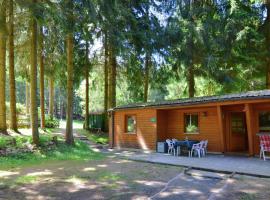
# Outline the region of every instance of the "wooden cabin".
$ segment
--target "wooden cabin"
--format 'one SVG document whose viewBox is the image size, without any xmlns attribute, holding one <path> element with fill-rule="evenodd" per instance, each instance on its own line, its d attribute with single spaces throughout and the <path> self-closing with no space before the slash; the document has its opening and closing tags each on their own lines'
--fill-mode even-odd
<svg viewBox="0 0 270 200">
<path fill-rule="evenodd" d="M 249 155 L 259 154 L 259 139 L 256 134 L 260 132 L 270 132 L 270 90 L 263 90 L 261 91 L 253 91 L 244 93 L 215 96 L 199 97 L 158 102 L 152 102 L 126 105 L 116 107 L 110 110 L 110 146 L 116 148 L 137 148 L 155 151 L 157 142 L 164 141 L 168 138 L 175 138 L 181 140 L 187 138 L 193 140 L 209 140 L 208 149 L 209 152 L 229 153 L 245 153 Z"/>
</svg>

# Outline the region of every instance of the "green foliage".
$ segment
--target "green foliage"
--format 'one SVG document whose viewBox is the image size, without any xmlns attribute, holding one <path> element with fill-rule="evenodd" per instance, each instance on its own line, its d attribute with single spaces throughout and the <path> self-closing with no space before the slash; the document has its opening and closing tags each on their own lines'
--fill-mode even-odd
<svg viewBox="0 0 270 200">
<path fill-rule="evenodd" d="M 109 141 L 108 134 L 100 133 L 92 133 L 91 131 L 85 130 L 79 130 L 79 133 L 86 136 L 89 140 L 98 144 L 108 144 Z"/>
<path fill-rule="evenodd" d="M 117 71 L 116 96 L 118 105 L 143 101 L 144 91 L 145 66 L 146 54 L 150 55 L 151 59 L 149 82 L 149 101 L 155 101 L 187 97 L 191 79 L 195 80 L 195 96 L 211 95 L 252 90 L 265 89 L 266 63 L 269 52 L 269 21 L 266 16 L 267 11 L 270 7 L 267 2 L 250 0 L 244 1 L 227 0 L 221 1 L 203 1 L 181 0 L 166 1 L 158 0 L 118 1 L 97 0 L 57 1 L 45 1 L 41 3 L 34 4 L 30 1 L 22 1 L 16 0 L 14 5 L 15 39 L 16 93 L 18 113 L 25 114 L 25 108 L 25 83 L 29 81 L 30 46 L 29 35 L 29 22 L 30 16 L 34 15 L 42 29 L 44 36 L 44 50 L 45 76 L 55 78 L 55 104 L 60 104 L 66 112 L 66 49 L 65 38 L 67 33 L 72 32 L 74 36 L 74 99 L 74 113 L 81 116 L 84 112 L 84 72 L 87 67 L 90 71 L 90 111 L 103 111 L 104 97 L 104 49 L 100 46 L 106 32 L 109 43 L 117 58 Z M 22 126 L 26 126 L 27 116 L 21 119 Z M 45 85 L 45 100 L 48 101 L 48 91 Z M 89 44 L 89 56 L 85 52 L 86 44 Z M 194 78 L 187 78 L 190 71 L 194 73 Z M 9 87 L 6 83 L 7 101 L 8 101 Z"/>
<path fill-rule="evenodd" d="M 6 157 L 0 157 L 0 169 L 9 169 L 24 166 L 39 164 L 43 162 L 51 161 L 56 160 L 89 160 L 102 159 L 104 156 L 101 154 L 92 151 L 86 143 L 79 141 L 75 141 L 75 146 L 66 145 L 62 139 L 61 139 L 55 147 L 48 149 L 45 143 L 51 140 L 51 136 L 47 135 L 40 135 L 41 145 L 38 151 L 36 151 L 33 153 L 20 153 Z M 17 147 L 22 147 L 32 141 L 31 137 L 22 136 L 16 137 Z M 6 145 L 7 138 L 0 137 L 0 145 Z"/>
<path fill-rule="evenodd" d="M 16 111 L 18 115 L 25 115 L 26 111 L 26 109 L 25 105 L 24 105 L 20 103 L 16 103 Z M 8 116 L 10 112 L 10 103 L 8 102 L 6 102 L 6 112 Z"/>
<path fill-rule="evenodd" d="M 53 118 L 48 117 L 50 116 L 46 116 L 45 119 L 45 127 L 48 128 L 59 128 L 60 123 L 59 119 Z"/>
</svg>

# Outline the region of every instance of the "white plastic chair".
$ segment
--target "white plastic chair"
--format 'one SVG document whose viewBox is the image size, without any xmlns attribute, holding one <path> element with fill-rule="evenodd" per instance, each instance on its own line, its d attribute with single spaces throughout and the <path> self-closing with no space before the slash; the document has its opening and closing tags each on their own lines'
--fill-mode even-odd
<svg viewBox="0 0 270 200">
<path fill-rule="evenodd" d="M 261 135 L 260 138 L 260 160 L 262 157 L 264 161 L 266 160 L 265 153 L 266 152 L 270 152 L 270 135 Z"/>
<path fill-rule="evenodd" d="M 202 155 L 205 156 L 206 156 L 207 152 L 208 140 L 204 140 L 203 142 L 202 140 Z"/>
<path fill-rule="evenodd" d="M 203 143 L 204 142 L 200 142 L 196 144 L 193 144 L 190 154 L 191 158 L 193 154 L 193 152 L 195 152 L 196 151 L 199 158 L 201 157 L 201 154 L 203 150 L 202 151 L 203 147 L 202 149 Z"/>
<path fill-rule="evenodd" d="M 176 143 L 178 140 L 173 138 L 172 141 L 172 142 L 175 150 Z M 180 150 L 180 146 L 177 146 L 176 149 L 176 154 L 178 157 Z"/>
<path fill-rule="evenodd" d="M 166 142 L 168 145 L 168 154 L 172 154 L 172 152 L 174 156 L 175 154 L 175 150 L 174 145 L 172 140 L 168 139 L 167 138 Z"/>
</svg>

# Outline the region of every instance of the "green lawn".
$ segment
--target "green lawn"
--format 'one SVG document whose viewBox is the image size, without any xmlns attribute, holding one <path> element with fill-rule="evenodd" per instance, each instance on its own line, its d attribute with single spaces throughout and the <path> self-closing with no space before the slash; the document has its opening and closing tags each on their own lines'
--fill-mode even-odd
<svg viewBox="0 0 270 200">
<path fill-rule="evenodd" d="M 4 157 L 0 157 L 0 169 L 7 169 L 20 167 L 30 165 L 34 165 L 42 163 L 49 161 L 58 160 L 96 160 L 104 158 L 103 154 L 95 152 L 90 149 L 88 145 L 81 141 L 75 140 L 75 146 L 69 146 L 64 143 L 63 134 L 65 130 L 65 121 L 60 121 L 60 127 L 55 129 L 51 128 L 44 130 L 46 131 L 40 130 L 40 147 L 32 153 L 31 152 L 23 153 L 17 153 Z M 26 146 L 32 145 L 32 139 L 31 135 L 27 134 L 31 129 L 20 129 L 25 135 L 7 136 L 0 136 L 0 150 L 6 147 L 8 147 L 15 151 L 18 151 L 15 149 L 26 149 Z M 74 132 L 75 133 L 87 136 L 88 139 L 96 143 L 104 144 L 108 144 L 108 138 L 107 134 L 95 134 L 83 129 L 83 121 L 74 120 L 73 124 Z M 48 146 L 47 144 L 52 140 L 52 136 L 56 134 L 59 141 L 57 145 Z M 16 145 L 15 145 L 13 140 L 16 140 Z"/>
<path fill-rule="evenodd" d="M 108 134 L 104 133 L 93 133 L 87 130 L 86 130 L 80 129 L 82 130 L 78 130 L 78 134 L 79 133 L 87 137 L 90 141 L 100 144 L 108 144 L 109 141 Z"/>
<path fill-rule="evenodd" d="M 59 160 L 90 160 L 101 159 L 105 156 L 99 153 L 98 153 L 91 150 L 88 145 L 81 141 L 76 140 L 74 146 L 69 146 L 65 144 L 62 138 L 58 138 L 58 145 L 53 145 L 49 148 L 45 144 L 50 141 L 52 137 L 50 134 L 40 135 L 40 140 L 41 144 L 39 148 L 32 153 L 31 152 L 23 153 L 19 153 L 5 157 L 0 157 L 0 169 L 7 169 L 25 166 L 30 165 L 34 165 L 43 163 L 48 161 Z M 16 146 L 10 144 L 11 137 L 0 137 L 0 148 L 8 145 L 14 149 L 21 148 L 25 148 L 25 146 L 30 144 L 32 140 L 30 136 L 15 136 L 16 142 Z"/>
</svg>

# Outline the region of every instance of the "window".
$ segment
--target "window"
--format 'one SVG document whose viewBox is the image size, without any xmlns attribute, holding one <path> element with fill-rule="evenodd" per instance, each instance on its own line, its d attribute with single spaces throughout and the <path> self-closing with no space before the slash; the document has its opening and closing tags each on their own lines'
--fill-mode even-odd
<svg viewBox="0 0 270 200">
<path fill-rule="evenodd" d="M 131 133 L 129 134 L 136 133 L 136 116 L 134 115 L 129 115 L 127 116 L 126 117 L 126 124 L 125 122 L 126 129 L 126 133 Z"/>
<path fill-rule="evenodd" d="M 245 133 L 245 127 L 243 115 L 240 113 L 241 114 L 237 113 L 232 113 L 231 118 L 231 129 L 232 133 Z"/>
<path fill-rule="evenodd" d="M 260 112 L 259 115 L 259 131 L 262 132 L 270 132 L 270 111 L 266 112 Z"/>
<path fill-rule="evenodd" d="M 199 131 L 198 120 L 199 122 L 198 118 L 199 118 L 197 113 L 192 113 L 194 114 L 186 114 L 184 115 L 185 125 L 185 133 L 198 133 Z"/>
</svg>

